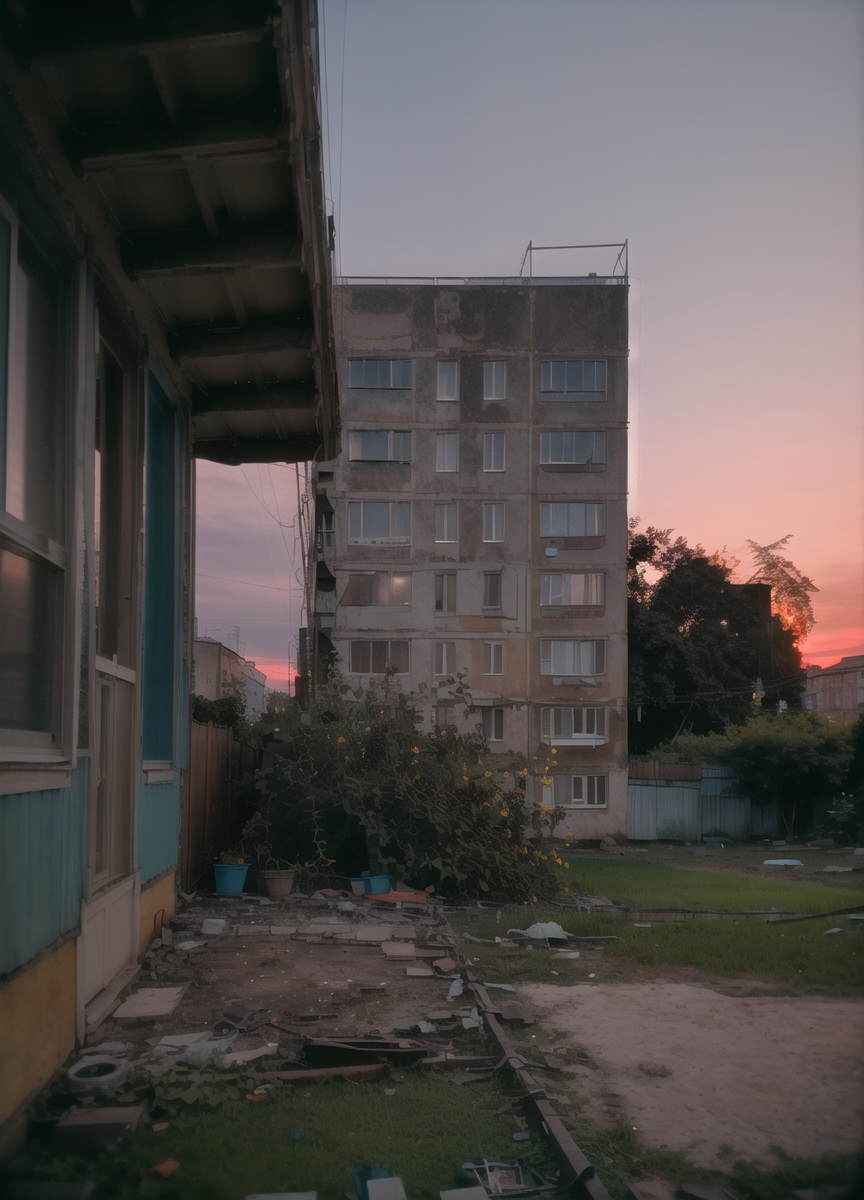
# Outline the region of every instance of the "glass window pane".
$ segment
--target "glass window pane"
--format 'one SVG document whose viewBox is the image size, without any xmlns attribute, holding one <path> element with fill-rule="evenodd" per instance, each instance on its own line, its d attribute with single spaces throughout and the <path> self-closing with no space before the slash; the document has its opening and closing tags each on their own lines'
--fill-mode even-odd
<svg viewBox="0 0 864 1200">
<path fill-rule="evenodd" d="M 389 666 L 398 673 L 408 673 L 409 669 L 409 643 L 406 641 L 395 641 L 389 643 Z"/>
<path fill-rule="evenodd" d="M 484 594 L 483 603 L 484 607 L 501 607 L 501 573 L 484 573 Z"/>
<path fill-rule="evenodd" d="M 504 538 L 504 503 L 489 503 L 483 505 L 483 541 L 488 542 L 501 542 Z"/>
<path fill-rule="evenodd" d="M 348 506 L 348 535 L 350 539 L 358 539 L 362 537 L 362 508 L 363 506 L 361 502 L 350 502 Z"/>
<path fill-rule="evenodd" d="M 506 365 L 504 361 L 490 361 L 484 363 L 484 400 L 505 399 Z"/>
<path fill-rule="evenodd" d="M 458 399 L 457 384 L 457 361 L 437 363 L 437 400 L 442 401 L 454 401 Z"/>
<path fill-rule="evenodd" d="M 504 471 L 505 434 L 501 433 L 485 433 L 483 444 L 484 461 L 483 466 L 483 471 Z"/>
<path fill-rule="evenodd" d="M 395 388 L 403 388 L 407 389 L 413 387 L 413 361 L 409 360 L 397 360 L 392 363 L 392 386 Z"/>
<path fill-rule="evenodd" d="M 391 435 L 391 457 L 393 461 L 402 462 L 412 462 L 412 435 L 410 431 L 394 431 Z"/>
<path fill-rule="evenodd" d="M 350 644 L 350 671 L 357 673 L 368 673 L 370 669 L 370 642 L 366 641 L 352 641 Z"/>
<path fill-rule="evenodd" d="M 458 432 L 438 432 L 436 442 L 436 471 L 441 472 L 454 472 L 458 470 Z"/>
<path fill-rule="evenodd" d="M 394 605 L 410 605 L 412 601 L 412 576 L 409 574 L 400 574 L 394 573 L 390 579 L 390 603 Z"/>
<path fill-rule="evenodd" d="M 457 538 L 457 504 L 442 504 L 435 506 L 436 536 L 436 542 L 455 542 Z"/>
<path fill-rule="evenodd" d="M 392 532 L 394 537 L 403 538 L 410 538 L 411 534 L 411 502 L 394 502 L 392 506 L 393 528 Z"/>
<path fill-rule="evenodd" d="M 594 463 L 606 463 L 606 433 L 602 431 L 594 432 L 593 439 L 592 459 Z"/>
<path fill-rule="evenodd" d="M 389 525 L 390 505 L 385 502 L 362 502 L 362 532 L 361 536 L 365 539 L 383 539 L 389 537 Z"/>
<path fill-rule="evenodd" d="M 58 281 L 23 237 L 19 238 L 16 275 L 14 370 L 6 406 L 6 510 L 17 518 L 57 541 L 63 541 L 60 510 L 64 483 L 62 451 L 65 435 L 62 407 L 59 403 L 59 322 Z"/>
<path fill-rule="evenodd" d="M 541 392 L 551 390 L 551 362 L 541 362 L 541 371 L 540 380 Z"/>
<path fill-rule="evenodd" d="M 0 548 L 0 728 L 51 733 L 54 700 L 55 670 L 53 646 L 59 576 L 43 564 L 4 548 Z"/>
</svg>

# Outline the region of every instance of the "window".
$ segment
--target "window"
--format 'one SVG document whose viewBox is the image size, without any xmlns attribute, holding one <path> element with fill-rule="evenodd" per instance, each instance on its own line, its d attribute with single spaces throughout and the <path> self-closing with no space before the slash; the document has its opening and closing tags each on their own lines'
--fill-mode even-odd
<svg viewBox="0 0 864 1200">
<path fill-rule="evenodd" d="M 586 537 L 601 536 L 605 534 L 605 502 L 595 503 L 553 503 L 541 504 L 541 537 Z"/>
<path fill-rule="evenodd" d="M 540 464 L 606 464 L 606 431 L 561 431 L 559 432 L 540 432 Z"/>
<path fill-rule="evenodd" d="M 502 576 L 500 572 L 486 572 L 483 576 L 483 608 L 501 608 L 502 586 Z"/>
<path fill-rule="evenodd" d="M 437 705 L 434 710 L 434 719 L 436 727 L 455 726 L 454 707 L 449 705 Z"/>
<path fill-rule="evenodd" d="M 458 432 L 438 432 L 436 436 L 436 472 L 458 472 Z"/>
<path fill-rule="evenodd" d="M 332 548 L 334 544 L 334 514 L 332 511 L 326 512 L 321 511 L 318 516 L 318 525 L 319 549 Z"/>
<path fill-rule="evenodd" d="M 458 507 L 456 503 L 435 504 L 435 541 L 445 543 L 449 542 L 454 543 L 458 540 Z"/>
<path fill-rule="evenodd" d="M 436 642 L 434 646 L 435 658 L 435 675 L 449 675 L 455 673 L 456 668 L 455 661 L 455 642 Z"/>
<path fill-rule="evenodd" d="M 350 574 L 347 587 L 340 601 L 342 606 L 393 606 L 410 605 L 412 597 L 412 578 L 410 574 L 385 572 L 370 572 L 361 574 Z"/>
<path fill-rule="evenodd" d="M 602 606 L 605 601 L 605 575 L 601 572 L 577 572 L 571 573 L 540 574 L 540 606 Z"/>
<path fill-rule="evenodd" d="M 552 802 L 556 805 L 569 808 L 606 808 L 606 775 L 559 775 L 552 778 L 553 788 L 544 788 L 544 803 Z"/>
<path fill-rule="evenodd" d="M 65 417 L 62 386 L 64 306 L 60 280 L 19 231 L 13 211 L 0 202 L 0 416 L 6 415 L 0 426 L 0 742 L 5 760 L 37 758 L 44 762 L 62 754 L 62 640 L 65 551 L 65 473 L 64 469 Z M 10 314 L 14 333 L 10 339 Z"/>
<path fill-rule="evenodd" d="M 486 742 L 503 741 L 504 709 L 501 707 L 483 707 L 481 711 L 482 729 Z"/>
<path fill-rule="evenodd" d="M 458 365 L 456 361 L 437 362 L 437 401 L 458 401 Z"/>
<path fill-rule="evenodd" d="M 483 438 L 483 472 L 503 472 L 505 468 L 505 433 L 484 433 Z"/>
<path fill-rule="evenodd" d="M 434 604 L 436 614 L 456 614 L 456 573 L 436 573 L 434 579 L 434 587 L 435 593 Z"/>
<path fill-rule="evenodd" d="M 484 645 L 484 658 L 483 675 L 498 675 L 503 674 L 503 643 L 497 642 L 486 642 Z"/>
<path fill-rule="evenodd" d="M 401 389 L 410 389 L 413 385 L 413 361 L 405 360 L 349 359 L 349 387 L 356 388 Z"/>
<path fill-rule="evenodd" d="M 541 401 L 604 401 L 606 397 L 606 361 L 585 361 L 556 361 L 541 362 Z"/>
<path fill-rule="evenodd" d="M 601 640 L 562 640 L 541 640 L 541 674 L 553 676 L 580 676 L 601 674 L 605 673 L 605 642 Z"/>
<path fill-rule="evenodd" d="M 379 641 L 350 641 L 350 671 L 354 673 L 409 673 L 409 641 Z"/>
<path fill-rule="evenodd" d="M 483 542 L 504 542 L 504 527 L 505 505 L 502 501 L 495 503 L 484 503 L 482 507 L 483 511 Z"/>
<path fill-rule="evenodd" d="M 542 708 L 541 713 L 541 730 L 543 739 L 553 746 L 575 744 L 595 746 L 605 743 L 605 709 L 601 707 L 561 707 L 559 708 Z"/>
<path fill-rule="evenodd" d="M 483 363 L 483 400 L 489 400 L 504 399 L 506 394 L 506 362 L 500 361 L 488 361 Z"/>
<path fill-rule="evenodd" d="M 348 503 L 348 539 L 350 544 L 409 544 L 411 539 L 411 502 L 393 502 L 363 501 Z"/>
<path fill-rule="evenodd" d="M 379 461 L 412 462 L 412 436 L 410 431 L 350 431 L 349 436 L 349 461 Z"/>
</svg>

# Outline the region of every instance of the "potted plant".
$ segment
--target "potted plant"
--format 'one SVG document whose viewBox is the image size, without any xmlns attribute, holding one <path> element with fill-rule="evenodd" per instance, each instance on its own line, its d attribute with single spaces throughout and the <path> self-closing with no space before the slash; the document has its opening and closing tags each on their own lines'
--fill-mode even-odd
<svg viewBox="0 0 864 1200">
<path fill-rule="evenodd" d="M 253 856 L 256 859 L 259 873 L 259 885 L 263 883 L 269 899 L 278 900 L 290 894 L 295 874 L 295 866 L 282 859 L 275 850 L 270 836 L 271 822 L 263 817 L 258 811 L 248 822 L 241 840 L 241 845 L 252 844 Z"/>
<path fill-rule="evenodd" d="M 229 851 L 222 853 L 213 867 L 217 894 L 227 896 L 242 893 L 249 867 L 245 859 Z"/>
</svg>

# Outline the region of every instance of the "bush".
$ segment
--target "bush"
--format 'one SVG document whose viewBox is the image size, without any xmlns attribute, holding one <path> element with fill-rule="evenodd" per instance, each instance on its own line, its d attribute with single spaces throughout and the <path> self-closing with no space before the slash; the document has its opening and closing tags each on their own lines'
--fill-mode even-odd
<svg viewBox="0 0 864 1200">
<path fill-rule="evenodd" d="M 325 874 L 358 875 L 365 869 L 454 896 L 523 899 L 560 890 L 552 865 L 557 853 L 531 849 L 524 840 L 526 826 L 561 820 L 564 815 L 536 803 L 528 813 L 524 804 L 526 768 L 519 759 L 494 768 L 481 734 L 462 736 L 450 729 L 418 733 L 419 716 L 407 698 L 387 678 L 381 686 L 353 689 L 335 678 L 318 692 L 312 712 L 289 715 L 269 746 L 275 761 L 261 772 L 256 785 L 265 837 L 254 845 L 261 862 L 308 866 Z"/>
</svg>

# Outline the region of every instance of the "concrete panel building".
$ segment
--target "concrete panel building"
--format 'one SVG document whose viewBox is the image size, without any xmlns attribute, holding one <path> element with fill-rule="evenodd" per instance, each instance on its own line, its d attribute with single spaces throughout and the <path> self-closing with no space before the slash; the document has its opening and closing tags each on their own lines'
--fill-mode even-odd
<svg viewBox="0 0 864 1200">
<path fill-rule="evenodd" d="M 628 327 L 626 278 L 610 277 L 340 283 L 333 291 L 343 419 L 341 455 L 318 464 L 315 485 L 317 541 L 314 635 L 309 642 L 320 672 L 331 654 L 349 679 L 368 680 L 390 673 L 414 697 L 428 730 L 443 722 L 464 730 L 481 727 L 493 752 L 523 757 L 529 768 L 529 796 L 548 763 L 554 764 L 543 795 L 568 809 L 567 829 L 584 839 L 626 830 L 627 782 L 626 698 L 627 406 Z M 461 682 L 470 692 L 470 712 L 456 692 Z"/>
<path fill-rule="evenodd" d="M 210 700 L 216 700 L 231 693 L 234 680 L 242 684 L 245 701 L 245 715 L 247 720 L 254 722 L 261 716 L 265 707 L 266 675 L 257 669 L 255 664 L 215 639 L 195 637 L 193 647 L 192 693 Z"/>
<path fill-rule="evenodd" d="M 802 699 L 804 710 L 815 712 L 827 719 L 852 722 L 858 719 L 864 711 L 864 655 L 845 656 L 829 667 L 809 666 L 806 671 L 806 689 Z"/>
</svg>

